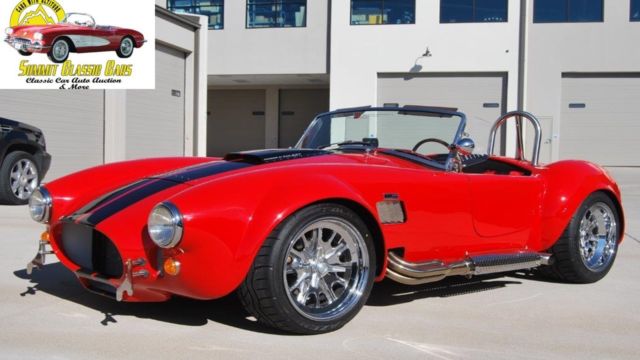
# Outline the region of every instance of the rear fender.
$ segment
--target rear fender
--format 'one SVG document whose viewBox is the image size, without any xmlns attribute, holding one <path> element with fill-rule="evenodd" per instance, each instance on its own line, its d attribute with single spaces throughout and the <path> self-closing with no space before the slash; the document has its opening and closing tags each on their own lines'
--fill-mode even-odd
<svg viewBox="0 0 640 360">
<path fill-rule="evenodd" d="M 622 211 L 620 190 L 616 182 L 603 168 L 589 162 L 570 160 L 557 162 L 549 165 L 544 174 L 546 181 L 542 212 L 542 230 L 541 243 L 537 247 L 541 250 L 550 248 L 561 236 L 573 215 L 585 199 L 593 192 L 602 191 L 608 194 L 617 206 L 621 221 L 620 228 L 621 234 L 624 234 L 624 215 Z"/>
</svg>

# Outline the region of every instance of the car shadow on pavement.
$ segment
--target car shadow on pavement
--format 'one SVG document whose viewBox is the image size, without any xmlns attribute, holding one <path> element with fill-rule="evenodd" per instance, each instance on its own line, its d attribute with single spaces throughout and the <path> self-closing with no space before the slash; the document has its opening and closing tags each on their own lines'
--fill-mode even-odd
<svg viewBox="0 0 640 360">
<path fill-rule="evenodd" d="M 221 299 L 205 301 L 176 297 L 166 302 L 160 303 L 123 303 L 90 292 L 84 289 L 77 279 L 75 275 L 59 263 L 52 263 L 34 271 L 32 275 L 27 275 L 24 269 L 15 271 L 14 275 L 21 279 L 29 280 L 30 284 L 20 295 L 24 297 L 35 296 L 42 292 L 79 304 L 102 313 L 105 317 L 98 322 L 104 326 L 117 324 L 119 316 L 130 316 L 189 326 L 204 326 L 210 321 L 254 332 L 292 336 L 289 334 L 275 330 L 260 324 L 247 314 L 235 293 Z"/>
<path fill-rule="evenodd" d="M 457 296 L 503 288 L 512 285 L 523 284 L 519 281 L 509 280 L 504 279 L 505 274 L 495 274 L 497 275 L 476 276 L 470 279 L 459 276 L 449 278 L 436 282 L 419 285 L 405 285 L 386 279 L 374 286 L 371 294 L 367 303 L 368 306 L 386 306 L 409 302 L 422 299 L 440 297 L 438 298 Z"/>
</svg>

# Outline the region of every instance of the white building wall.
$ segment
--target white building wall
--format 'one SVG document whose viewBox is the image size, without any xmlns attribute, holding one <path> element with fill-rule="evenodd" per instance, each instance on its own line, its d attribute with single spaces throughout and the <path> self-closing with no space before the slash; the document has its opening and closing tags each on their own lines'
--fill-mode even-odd
<svg viewBox="0 0 640 360">
<path fill-rule="evenodd" d="M 562 73 L 569 72 L 595 73 L 640 72 L 640 22 L 629 22 L 630 12 L 628 0 L 604 0 L 604 22 L 588 23 L 533 23 L 533 1 L 528 1 L 525 97 L 525 109 L 553 123 L 552 158 L 557 159 L 559 155 L 561 108 Z"/>
<path fill-rule="evenodd" d="M 332 109 L 364 105 L 372 105 L 377 103 L 377 73 L 407 73 L 414 67 L 417 58 L 429 47 L 432 56 L 418 59 L 417 64 L 422 66 L 420 73 L 446 72 L 508 72 L 507 109 L 515 109 L 517 105 L 519 24 L 520 9 L 518 1 L 509 1 L 508 22 L 496 23 L 440 24 L 440 1 L 416 0 L 416 24 L 404 25 L 350 25 L 350 0 L 334 0 L 332 7 L 331 72 L 330 76 L 331 92 L 330 105 Z"/>
<path fill-rule="evenodd" d="M 208 67 L 210 75 L 261 74 L 323 74 L 327 72 L 328 4 L 330 0 L 308 0 L 307 5 L 307 26 L 298 28 L 246 28 L 246 1 L 232 0 L 225 1 L 224 30 L 209 30 L 209 58 Z"/>
</svg>

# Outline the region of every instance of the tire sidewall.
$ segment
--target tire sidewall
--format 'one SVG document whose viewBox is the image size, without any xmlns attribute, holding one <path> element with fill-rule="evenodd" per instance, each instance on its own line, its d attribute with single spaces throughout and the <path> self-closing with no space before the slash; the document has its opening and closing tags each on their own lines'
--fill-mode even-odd
<svg viewBox="0 0 640 360">
<path fill-rule="evenodd" d="M 129 36 L 127 36 L 120 40 L 120 42 L 118 48 L 116 51 L 117 55 L 121 58 L 127 58 L 131 57 L 135 49 L 135 40 Z M 131 52 L 128 54 L 126 54 L 122 53 L 121 49 L 122 43 L 127 39 L 131 40 L 133 46 Z"/>
<path fill-rule="evenodd" d="M 61 63 L 65 62 L 68 58 L 71 52 L 71 46 L 70 42 L 65 39 L 59 39 L 55 41 L 54 42 L 48 54 L 49 59 L 55 63 Z M 66 42 L 67 44 L 68 50 L 64 58 L 62 59 L 56 59 L 53 54 L 54 54 L 54 49 L 56 45 L 56 44 L 61 41 Z"/>
<path fill-rule="evenodd" d="M 622 227 L 621 229 L 620 217 L 617 208 L 611 199 L 605 194 L 601 192 L 597 192 L 592 194 L 584 201 L 576 212 L 570 223 L 569 234 L 569 256 L 576 274 L 586 283 L 593 283 L 603 278 L 609 272 L 613 265 L 617 256 L 618 249 L 620 238 Z M 613 257 L 607 266 L 597 271 L 590 270 L 584 263 L 581 256 L 580 245 L 580 239 L 579 230 L 581 221 L 590 207 L 596 203 L 605 203 L 612 211 L 616 222 L 618 234 Z"/>
<path fill-rule="evenodd" d="M 40 166 L 32 154 L 21 151 L 15 151 L 8 154 L 3 161 L 0 167 L 0 203 L 12 205 L 23 205 L 28 203 L 28 200 L 23 200 L 16 197 L 11 189 L 10 180 L 10 171 L 17 162 L 22 160 L 27 159 L 33 163 L 38 173 L 38 184 L 41 180 L 41 175 Z"/>
<path fill-rule="evenodd" d="M 370 294 L 375 276 L 376 256 L 371 233 L 363 221 L 352 211 L 344 206 L 336 205 L 316 205 L 301 210 L 292 217 L 286 220 L 278 234 L 278 240 L 274 245 L 270 261 L 274 268 L 273 277 L 270 282 L 274 294 L 277 294 L 278 299 L 277 303 L 281 310 L 299 327 L 300 332 L 308 332 L 313 333 L 331 331 L 339 328 L 348 322 L 360 311 Z M 356 305 L 347 312 L 336 318 L 329 320 L 312 320 L 300 314 L 287 296 L 287 289 L 282 276 L 285 265 L 285 259 L 290 243 L 296 239 L 292 238 L 310 224 L 322 218 L 339 218 L 348 222 L 362 235 L 366 249 L 361 249 L 369 254 L 369 266 L 366 283 L 361 297 Z"/>
</svg>

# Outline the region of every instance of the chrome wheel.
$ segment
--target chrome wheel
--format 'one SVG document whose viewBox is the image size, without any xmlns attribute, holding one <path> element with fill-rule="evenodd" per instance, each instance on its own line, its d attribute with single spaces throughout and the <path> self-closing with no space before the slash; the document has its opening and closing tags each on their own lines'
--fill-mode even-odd
<svg viewBox="0 0 640 360">
<path fill-rule="evenodd" d="M 53 49 L 52 54 L 53 58 L 58 61 L 62 61 L 66 59 L 68 55 L 69 51 L 69 46 L 67 42 L 63 40 L 59 40 L 53 45 Z"/>
<path fill-rule="evenodd" d="M 12 192 L 15 197 L 21 200 L 27 200 L 38 186 L 39 181 L 37 168 L 33 162 L 28 159 L 19 159 L 12 167 L 10 171 L 10 187 Z"/>
<path fill-rule="evenodd" d="M 286 291 L 289 300 L 296 310 L 305 317 L 314 320 L 332 320 L 353 309 L 358 304 L 368 283 L 370 261 L 364 238 L 354 226 L 345 220 L 335 217 L 329 217 L 316 220 L 294 236 L 286 252 L 283 277 Z"/>
<path fill-rule="evenodd" d="M 124 38 L 126 39 L 123 39 L 120 45 L 120 52 L 125 56 L 130 56 L 133 51 L 134 47 L 133 41 L 129 38 Z"/>
<path fill-rule="evenodd" d="M 597 202 L 590 207 L 585 213 L 580 223 L 579 230 L 579 248 L 582 260 L 587 268 L 592 271 L 597 272 L 606 268 L 614 258 L 618 237 L 618 233 L 616 221 L 613 211 L 608 205 L 602 202 Z"/>
</svg>

